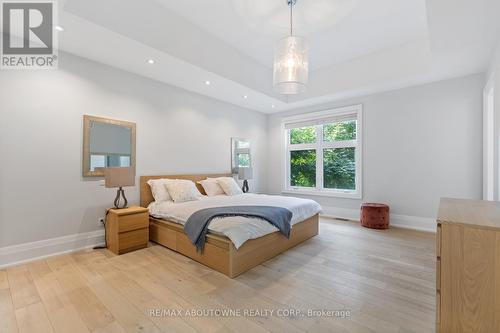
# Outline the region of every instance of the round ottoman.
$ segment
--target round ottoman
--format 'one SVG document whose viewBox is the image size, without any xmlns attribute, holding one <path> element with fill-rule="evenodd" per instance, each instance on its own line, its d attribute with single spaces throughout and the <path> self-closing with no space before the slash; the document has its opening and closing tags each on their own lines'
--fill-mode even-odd
<svg viewBox="0 0 500 333">
<path fill-rule="evenodd" d="M 385 229 L 389 228 L 389 206 L 385 204 L 377 203 L 362 203 L 360 217 L 361 225 L 368 228 L 379 229 Z"/>
</svg>

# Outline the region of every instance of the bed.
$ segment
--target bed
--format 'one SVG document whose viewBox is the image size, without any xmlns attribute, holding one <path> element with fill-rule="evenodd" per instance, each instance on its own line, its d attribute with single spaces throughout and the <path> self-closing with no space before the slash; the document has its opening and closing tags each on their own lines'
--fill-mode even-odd
<svg viewBox="0 0 500 333">
<path fill-rule="evenodd" d="M 278 231 L 268 228 L 275 228 L 263 222 L 255 231 L 254 238 L 246 240 L 241 238 L 237 232 L 227 236 L 222 234 L 223 228 L 218 233 L 216 227 L 209 229 L 204 249 L 202 253 L 197 252 L 195 247 L 188 238 L 183 229 L 183 215 L 187 216 L 196 206 L 201 208 L 221 202 L 224 198 L 204 197 L 197 202 L 181 204 L 184 209 L 176 209 L 177 215 L 166 210 L 166 214 L 161 214 L 161 209 L 154 209 L 154 200 L 147 180 L 164 178 L 171 179 L 185 179 L 194 181 L 200 193 L 205 194 L 203 187 L 195 182 L 212 177 L 232 176 L 227 174 L 201 174 L 197 175 L 140 176 L 140 206 L 150 209 L 150 240 L 182 254 L 213 269 L 233 278 L 254 267 L 318 234 L 318 209 L 312 210 L 311 206 L 306 207 L 307 200 L 301 200 L 305 205 L 297 205 L 298 199 L 290 206 L 296 220 L 292 220 L 292 228 L 289 240 Z M 252 205 L 264 200 L 257 195 L 245 195 L 240 198 L 227 198 L 228 204 L 249 200 Z M 274 202 L 279 203 L 279 197 L 274 197 Z M 210 224 L 217 224 L 215 220 Z"/>
</svg>

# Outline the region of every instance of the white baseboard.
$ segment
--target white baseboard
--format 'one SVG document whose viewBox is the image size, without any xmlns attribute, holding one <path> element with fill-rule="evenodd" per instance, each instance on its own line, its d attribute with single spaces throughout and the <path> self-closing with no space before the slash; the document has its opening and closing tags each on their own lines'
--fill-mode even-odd
<svg viewBox="0 0 500 333">
<path fill-rule="evenodd" d="M 403 215 L 395 214 L 390 214 L 391 221 L 390 221 L 391 225 L 402 228 L 410 229 L 428 232 L 436 233 L 437 227 L 436 219 L 424 217 Z"/>
<path fill-rule="evenodd" d="M 98 231 L 76 234 L 44 240 L 16 245 L 0 248 L 0 269 L 52 256 L 68 253 L 97 246 L 104 245 L 104 230 L 98 230 Z M 430 218 L 394 214 L 390 214 L 391 219 L 390 224 L 393 226 L 410 229 L 431 232 L 436 232 L 436 223 L 434 219 Z M 329 207 L 323 206 L 323 211 L 321 216 L 333 218 L 340 218 L 359 221 L 359 210 L 334 207 Z"/>
<path fill-rule="evenodd" d="M 437 225 L 435 219 L 431 218 L 424 217 L 395 214 L 390 213 L 390 225 L 392 226 L 409 229 L 422 231 L 431 232 L 435 233 Z M 360 215 L 360 211 L 355 209 L 351 209 L 334 207 L 329 207 L 323 206 L 323 211 L 321 214 L 321 216 L 333 218 L 339 218 L 352 220 L 359 221 Z"/>
<path fill-rule="evenodd" d="M 61 254 L 68 253 L 97 246 L 104 245 L 104 230 L 98 230 L 98 231 L 76 234 L 60 237 L 38 241 L 0 248 L 0 269 L 3 268 L 20 264 Z"/>
</svg>

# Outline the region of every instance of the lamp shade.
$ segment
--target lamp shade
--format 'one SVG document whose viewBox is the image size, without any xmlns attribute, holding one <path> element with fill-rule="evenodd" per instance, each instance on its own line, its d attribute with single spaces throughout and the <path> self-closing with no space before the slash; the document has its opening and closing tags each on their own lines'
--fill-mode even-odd
<svg viewBox="0 0 500 333">
<path fill-rule="evenodd" d="M 240 167 L 238 171 L 238 178 L 241 180 L 248 180 L 253 178 L 253 169 L 250 167 Z"/>
<path fill-rule="evenodd" d="M 289 36 L 278 41 L 275 48 L 273 78 L 273 83 L 275 91 L 281 94 L 297 94 L 305 91 L 308 80 L 308 55 L 309 49 L 307 41 L 305 38 L 297 36 Z"/>
<path fill-rule="evenodd" d="M 111 167 L 109 168 L 104 168 L 105 186 L 107 188 L 111 188 L 131 186 L 135 186 L 135 169 L 130 167 Z"/>
</svg>

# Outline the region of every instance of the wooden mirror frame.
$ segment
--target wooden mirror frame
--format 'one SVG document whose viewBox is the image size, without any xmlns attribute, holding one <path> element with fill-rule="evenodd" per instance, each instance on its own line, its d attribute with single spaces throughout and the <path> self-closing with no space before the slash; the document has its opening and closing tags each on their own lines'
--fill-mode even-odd
<svg viewBox="0 0 500 333">
<path fill-rule="evenodd" d="M 131 134 L 131 146 L 130 167 L 135 168 L 136 162 L 136 124 L 131 122 L 105 118 L 87 115 L 83 115 L 83 149 L 82 172 L 83 177 L 103 177 L 104 175 L 103 171 L 90 171 L 90 126 L 91 122 L 97 122 L 114 125 L 126 127 L 130 128 Z"/>
</svg>

